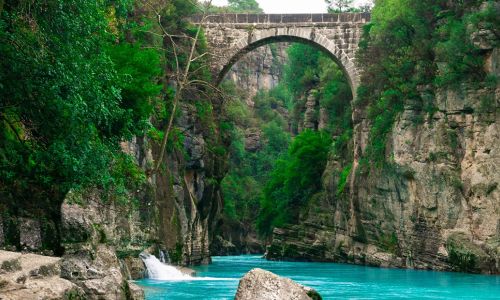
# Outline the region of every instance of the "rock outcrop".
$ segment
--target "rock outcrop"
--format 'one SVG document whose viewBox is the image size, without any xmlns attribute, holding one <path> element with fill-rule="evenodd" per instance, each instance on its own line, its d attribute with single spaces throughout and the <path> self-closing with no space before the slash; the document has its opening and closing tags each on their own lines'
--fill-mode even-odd
<svg viewBox="0 0 500 300">
<path fill-rule="evenodd" d="M 246 102 L 249 106 L 253 107 L 253 98 L 261 90 L 269 90 L 276 87 L 283 75 L 282 67 L 287 58 L 286 48 L 290 45 L 287 43 L 275 43 L 277 44 L 268 45 L 260 47 L 243 57 L 231 68 L 226 78 L 234 82 L 240 88 L 246 91 Z"/>
<path fill-rule="evenodd" d="M 489 90 L 475 90 L 464 86 L 459 90 L 439 90 L 431 100 L 437 106 L 437 113 L 425 116 L 417 105 L 409 103 L 395 124 L 386 147 L 387 153 L 392 153 L 391 168 L 373 169 L 369 173 L 361 171 L 359 159 L 366 148 L 370 126 L 363 112 L 354 112 L 353 165 L 343 195 L 338 194 L 339 176 L 343 162 L 331 157 L 323 176 L 324 191 L 314 197 L 302 214 L 298 223 L 275 229 L 267 255 L 268 259 L 284 259 L 318 261 L 337 261 L 388 267 L 398 267 L 475 272 L 500 274 L 500 173 L 500 149 L 499 120 L 500 87 L 493 92 Z M 428 90 L 422 88 L 423 97 L 432 97 Z"/>
<path fill-rule="evenodd" d="M 211 247 L 211 254 L 221 256 L 230 255 L 253 254 L 263 254 L 265 251 L 265 246 L 264 241 L 260 240 L 251 224 L 245 224 L 242 222 L 234 220 L 226 220 L 224 219 L 219 222 L 217 230 L 218 234 L 212 242 Z"/>
<path fill-rule="evenodd" d="M 303 286 L 287 278 L 281 277 L 268 271 L 257 268 L 248 272 L 240 281 L 235 299 L 236 300 L 253 300 L 257 299 L 262 300 L 280 300 L 284 299 L 291 300 L 318 300 L 322 299 L 321 297 L 314 289 Z"/>
<path fill-rule="evenodd" d="M 94 259 L 82 256 L 79 260 L 65 258 L 45 256 L 27 253 L 0 251 L 0 299 L 5 300 L 36 299 L 44 300 L 53 299 L 118 299 L 137 300 L 144 299 L 144 293 L 142 289 L 131 281 L 124 280 L 121 276 L 120 270 L 113 269 L 113 265 L 117 265 L 116 255 L 113 259 L 114 252 L 97 249 L 98 257 Z"/>
<path fill-rule="evenodd" d="M 255 152 L 259 151 L 262 147 L 262 132 L 257 128 L 248 128 L 245 132 L 245 151 L 251 152 Z"/>
<path fill-rule="evenodd" d="M 70 281 L 60 277 L 61 273 L 61 258 L 44 256 L 32 254 L 23 254 L 15 252 L 0 251 L 0 298 L 4 300 L 35 299 L 74 299 L 78 296 L 84 295 L 83 290 Z"/>
<path fill-rule="evenodd" d="M 186 265 L 210 263 L 210 254 L 209 247 L 217 221 L 222 209 L 222 197 L 220 189 L 220 183 L 225 173 L 225 158 L 210 149 L 216 147 L 219 139 L 211 129 L 212 124 L 202 123 L 208 120 L 201 120 L 194 105 L 184 104 L 181 109 L 182 114 L 178 121 L 179 131 L 184 133 L 183 148 L 166 154 L 164 159 L 168 166 L 167 171 L 159 173 L 150 178 L 155 190 L 155 202 L 158 208 L 159 216 L 159 234 L 160 248 L 169 254 L 172 263 Z M 158 156 L 158 149 L 153 148 L 154 155 Z"/>
<path fill-rule="evenodd" d="M 317 117 L 318 106 L 319 106 L 317 102 L 316 95 L 317 91 L 313 90 L 310 90 L 307 94 L 306 100 L 305 107 L 304 119 L 302 128 L 305 129 L 313 130 L 317 130 L 318 129 L 319 121 Z"/>
</svg>

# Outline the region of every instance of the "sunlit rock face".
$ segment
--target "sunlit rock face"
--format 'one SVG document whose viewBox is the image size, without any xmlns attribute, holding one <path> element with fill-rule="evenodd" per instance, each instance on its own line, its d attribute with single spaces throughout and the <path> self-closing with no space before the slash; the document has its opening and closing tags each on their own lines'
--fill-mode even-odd
<svg viewBox="0 0 500 300">
<path fill-rule="evenodd" d="M 255 268 L 248 272 L 240 281 L 235 299 L 236 300 L 248 300 L 259 299 L 266 300 L 279 299 L 302 300 L 322 300 L 321 296 L 313 289 L 299 284 L 290 279 L 279 276 L 263 269 Z"/>
</svg>

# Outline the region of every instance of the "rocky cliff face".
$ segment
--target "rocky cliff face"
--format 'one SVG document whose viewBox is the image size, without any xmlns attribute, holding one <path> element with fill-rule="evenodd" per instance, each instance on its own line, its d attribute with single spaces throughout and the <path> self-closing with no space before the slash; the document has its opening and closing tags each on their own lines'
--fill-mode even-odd
<svg viewBox="0 0 500 300">
<path fill-rule="evenodd" d="M 148 184 L 144 187 L 144 191 L 137 191 L 140 207 L 133 209 L 133 213 L 129 213 L 131 220 L 122 222 L 117 228 L 126 232 L 125 238 L 121 234 L 117 236 L 136 243 L 134 258 L 141 251 L 151 246 L 150 252 L 158 256 L 159 251 L 164 251 L 171 263 L 182 265 L 192 265 L 210 263 L 209 246 L 216 223 L 222 207 L 222 200 L 220 192 L 220 182 L 225 172 L 225 163 L 222 157 L 215 155 L 209 148 L 220 142 L 216 132 L 211 131 L 211 125 L 207 123 L 215 120 L 202 120 L 199 115 L 195 106 L 191 104 L 182 104 L 181 113 L 177 123 L 178 130 L 183 133 L 182 143 L 165 154 L 166 167 L 158 172 L 148 177 Z M 158 156 L 159 148 L 147 139 L 142 138 L 123 146 L 126 152 L 134 155 L 142 168 L 146 169 L 153 164 L 152 158 Z"/>
<path fill-rule="evenodd" d="M 246 102 L 249 106 L 253 106 L 253 97 L 257 94 L 259 90 L 269 90 L 275 87 L 279 82 L 282 75 L 282 67 L 287 58 L 286 50 L 289 44 L 287 43 L 277 43 L 257 48 L 237 62 L 231 69 L 226 78 L 234 82 L 238 87 L 247 92 Z"/>
<path fill-rule="evenodd" d="M 222 197 L 220 191 L 220 184 L 225 172 L 225 162 L 222 157 L 217 158 L 213 151 L 209 151 L 211 139 L 217 138 L 207 125 L 202 123 L 197 116 L 195 107 L 190 105 L 184 105 L 182 109 L 183 114 L 178 123 L 179 130 L 184 133 L 184 151 L 176 151 L 168 155 L 165 160 L 168 164 L 168 169 L 163 173 L 151 178 L 155 188 L 155 198 L 159 209 L 160 227 L 160 242 L 168 253 L 173 262 L 187 265 L 209 263 L 210 259 L 209 246 L 216 223 L 222 209 Z"/>
<path fill-rule="evenodd" d="M 477 90 L 467 85 L 457 90 L 441 90 L 431 91 L 425 87 L 421 88 L 422 97 L 430 97 L 438 110 L 435 114 L 424 117 L 418 105 L 408 103 L 393 128 L 391 136 L 386 146 L 387 155 L 390 159 L 390 167 L 366 173 L 359 166 L 359 159 L 365 150 L 371 125 L 365 117 L 365 111 L 356 111 L 353 116 L 355 126 L 352 148 L 354 163 L 348 179 L 344 195 L 339 195 L 337 189 L 343 162 L 331 157 L 322 179 L 325 190 L 312 199 L 307 209 L 303 211 L 298 224 L 275 229 L 267 255 L 271 259 L 287 259 L 321 261 L 337 261 L 382 266 L 492 273 L 500 273 L 500 147 L 499 122 L 500 86 L 493 90 Z M 498 76 L 498 49 L 485 49 L 487 57 L 487 70 Z"/>
</svg>

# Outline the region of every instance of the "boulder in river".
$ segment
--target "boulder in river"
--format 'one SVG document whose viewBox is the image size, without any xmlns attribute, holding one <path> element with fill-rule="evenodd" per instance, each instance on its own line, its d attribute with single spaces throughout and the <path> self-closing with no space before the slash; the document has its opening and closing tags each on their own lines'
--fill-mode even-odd
<svg viewBox="0 0 500 300">
<path fill-rule="evenodd" d="M 255 268 L 250 271 L 240 280 L 235 300 L 311 300 L 321 300 L 322 298 L 316 290 L 299 284 L 288 278 L 281 277 L 264 269 Z"/>
</svg>

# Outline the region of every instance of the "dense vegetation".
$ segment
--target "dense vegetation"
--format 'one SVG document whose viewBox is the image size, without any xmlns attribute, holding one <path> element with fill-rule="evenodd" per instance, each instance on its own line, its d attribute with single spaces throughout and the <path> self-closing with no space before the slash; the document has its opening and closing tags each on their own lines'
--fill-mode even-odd
<svg viewBox="0 0 500 300">
<path fill-rule="evenodd" d="M 259 5 L 256 0 L 228 0 L 228 5 L 226 6 L 221 7 L 213 6 L 211 9 L 212 12 L 217 13 L 263 13 L 262 9 Z"/>
<path fill-rule="evenodd" d="M 321 189 L 321 178 L 326 165 L 328 156 L 332 141 L 328 133 L 314 131 L 307 129 L 295 137 L 287 153 L 278 160 L 275 164 L 269 180 L 265 185 L 263 197 L 261 201 L 261 208 L 257 224 L 258 232 L 264 235 L 269 234 L 274 227 L 290 223 L 297 220 L 299 212 L 308 202 L 313 195 Z"/>
<path fill-rule="evenodd" d="M 110 195 L 108 201 L 115 201 L 119 204 L 134 204 L 134 192 L 145 182 L 146 174 L 129 155 L 124 153 L 120 147 L 121 142 L 130 140 L 134 136 L 147 134 L 154 140 L 160 140 L 169 115 L 174 91 L 167 82 L 170 75 L 185 66 L 186 48 L 191 44 L 176 36 L 172 40 L 164 41 L 159 33 L 166 31 L 172 34 L 195 36 L 196 28 L 183 21 L 183 17 L 197 11 L 193 3 L 181 0 L 170 1 L 157 10 L 161 17 L 161 22 L 149 12 L 158 4 L 153 1 L 146 6 L 131 0 L 110 1 L 55 0 L 51 1 L 2 1 L 0 25 L 0 130 L 0 212 L 6 231 L 7 244 L 20 245 L 15 216 L 36 218 L 42 221 L 42 233 L 46 248 L 60 251 L 58 227 L 61 202 L 69 190 L 79 190 L 91 187 L 103 192 L 103 197 Z M 190 75 L 203 79 L 207 72 L 201 59 L 192 65 Z M 169 139 L 169 145 L 180 144 L 180 133 Z M 190 89 L 189 101 L 199 101 L 201 97 Z M 204 44 L 201 38 L 198 47 L 202 52 Z M 174 54 L 172 43 L 175 39 L 177 48 Z"/>
<path fill-rule="evenodd" d="M 282 69 L 283 77 L 278 85 L 269 91 L 260 91 L 254 99 L 255 104 L 252 110 L 244 102 L 244 93 L 227 105 L 227 113 L 232 132 L 231 157 L 229 172 L 223 182 L 223 188 L 225 200 L 225 215 L 227 219 L 238 220 L 252 226 L 263 235 L 267 235 L 274 226 L 282 225 L 295 219 L 313 195 L 321 190 L 321 177 L 326 165 L 328 155 L 332 153 L 344 153 L 352 132 L 350 101 L 353 97 L 345 75 L 332 59 L 320 51 L 310 46 L 302 44 L 293 44 L 287 48 L 288 59 Z M 317 126 L 311 130 L 303 130 L 305 103 L 308 95 L 313 95 L 318 103 L 314 123 L 319 124 L 319 110 L 324 109 L 327 113 L 327 125 L 319 131 Z M 245 149 L 245 133 L 249 128 L 261 132 L 261 146 L 257 151 Z M 226 89 L 229 94 L 237 94 L 238 89 L 232 84 L 226 83 Z M 336 142 L 332 145 L 333 137 Z"/>
<path fill-rule="evenodd" d="M 495 85 L 496 79 L 491 77 L 487 78 L 483 68 L 482 50 L 470 40 L 471 33 L 478 28 L 500 28 L 500 17 L 492 7 L 479 11 L 478 6 L 484 1 L 429 1 L 381 0 L 377 1 L 372 13 L 372 21 L 365 29 L 364 38 L 360 45 L 359 58 L 363 71 L 362 84 L 358 91 L 357 106 L 368 106 L 368 117 L 372 122 L 370 140 L 362 166 L 364 171 L 374 166 L 380 167 L 387 163 L 386 141 L 394 122 L 406 103 L 411 103 L 421 110 L 423 117 L 415 120 L 416 124 L 437 111 L 432 102 L 432 95 L 434 88 L 458 88 L 462 82 L 472 82 L 483 85 L 487 88 Z"/>
<path fill-rule="evenodd" d="M 0 192 L 2 196 L 1 211 L 6 214 L 8 209 L 12 209 L 14 214 L 22 214 L 23 209 L 35 213 L 52 208 L 53 218 L 57 220 L 58 204 L 69 189 L 92 185 L 115 190 L 118 194 L 126 188 L 130 176 L 137 180 L 142 179 L 131 160 L 120 151 L 119 142 L 130 138 L 147 127 L 152 101 L 159 94 L 161 87 L 155 83 L 161 74 L 159 54 L 153 50 L 142 49 L 138 43 L 129 43 L 124 37 L 124 27 L 129 25 L 126 18 L 130 3 L 126 1 L 116 2 L 113 6 L 100 1 L 94 2 L 74 0 L 31 3 L 23 1 L 6 1 L 0 21 L 0 97 L 1 101 L 0 144 Z"/>
<path fill-rule="evenodd" d="M 231 95 L 238 95 L 231 102 L 227 104 L 226 111 L 231 138 L 229 171 L 222 183 L 225 204 L 224 209 L 225 216 L 231 220 L 238 220 L 244 223 L 254 223 L 258 214 L 264 186 L 268 180 L 276 160 L 287 151 L 290 140 L 290 134 L 288 130 L 288 121 L 276 108 L 284 108 L 290 100 L 289 95 L 280 87 L 268 92 L 261 91 L 254 99 L 255 103 L 254 110 L 250 109 L 244 101 L 244 94 L 236 88 L 232 82 L 227 82 L 225 88 Z M 261 145 L 254 149 L 247 149 L 245 142 L 248 129 L 255 132 L 260 132 Z"/>
<path fill-rule="evenodd" d="M 292 118 L 291 123 L 293 132 L 299 132 L 300 123 L 304 121 L 305 102 L 308 96 L 312 95 L 316 100 L 318 104 L 315 123 L 319 126 L 320 110 L 324 108 L 327 112 L 325 128 L 304 129 L 295 137 L 287 152 L 276 163 L 264 190 L 264 194 L 261 203 L 261 210 L 257 223 L 259 234 L 268 235 L 273 228 L 297 220 L 302 209 L 306 207 L 310 199 L 317 193 L 321 191 L 321 178 L 326 166 L 329 155 L 338 156 L 343 155 L 348 162 L 350 156 L 347 152 L 346 146 L 351 138 L 352 131 L 351 110 L 352 93 L 345 75 L 336 63 L 324 53 L 310 46 L 302 44 L 294 44 L 288 50 L 288 61 L 285 67 L 285 75 L 281 84 L 287 87 L 294 100 L 291 106 Z"/>
</svg>

